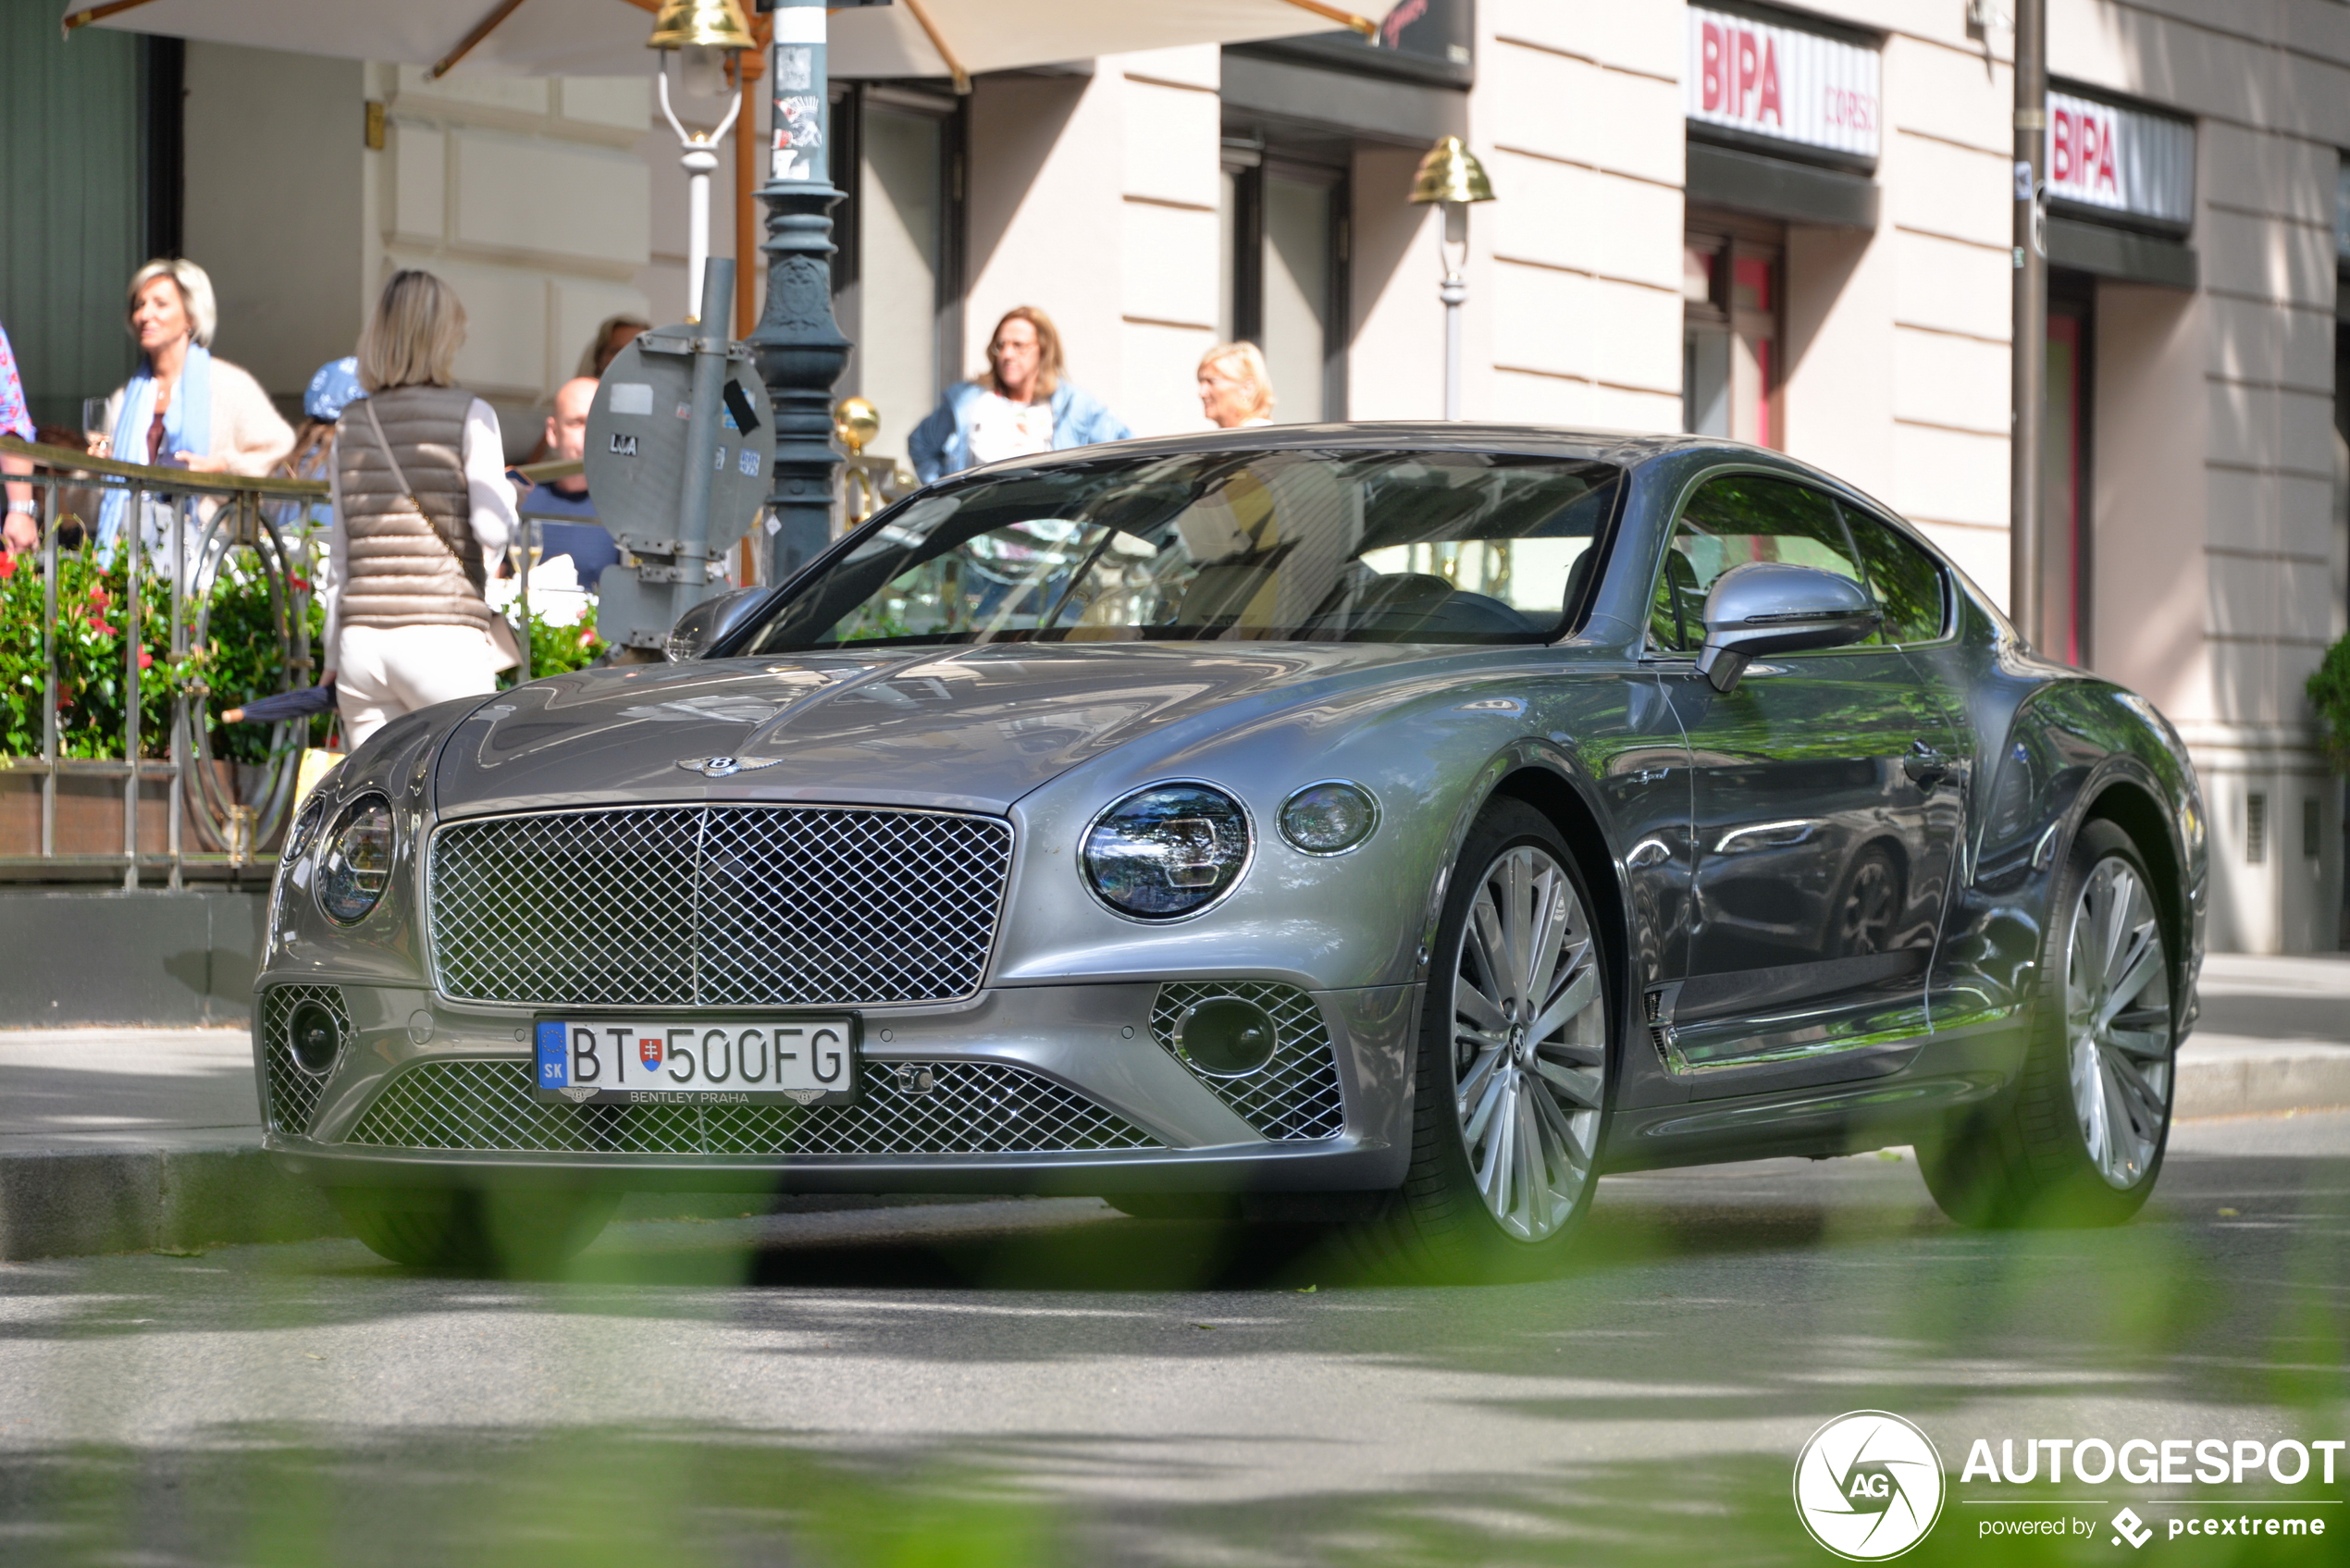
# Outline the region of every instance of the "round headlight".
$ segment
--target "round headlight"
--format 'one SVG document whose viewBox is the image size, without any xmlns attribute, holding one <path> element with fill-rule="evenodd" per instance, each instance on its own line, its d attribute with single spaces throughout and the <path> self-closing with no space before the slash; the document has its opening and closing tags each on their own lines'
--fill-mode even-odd
<svg viewBox="0 0 2350 1568">
<path fill-rule="evenodd" d="M 1345 781 L 1324 781 L 1300 788 L 1284 802 L 1278 818 L 1280 833 L 1292 846 L 1307 854 L 1330 855 L 1352 849 L 1368 837 L 1378 823 L 1376 799 L 1361 786 Z"/>
<path fill-rule="evenodd" d="M 395 848 L 394 816 L 389 801 L 379 795 L 364 796 L 345 808 L 327 841 L 319 869 L 317 895 L 321 908 L 337 922 L 351 925 L 363 918 L 377 904 L 390 880 Z"/>
<path fill-rule="evenodd" d="M 1230 890 L 1241 877 L 1249 858 L 1251 838 L 1246 814 L 1237 800 L 1219 789 L 1198 784 L 1163 784 L 1127 796 L 1097 818 L 1088 831 L 1082 848 L 1083 873 L 1094 890 L 1118 911 L 1144 920 L 1172 919 L 1200 910 Z"/>
</svg>

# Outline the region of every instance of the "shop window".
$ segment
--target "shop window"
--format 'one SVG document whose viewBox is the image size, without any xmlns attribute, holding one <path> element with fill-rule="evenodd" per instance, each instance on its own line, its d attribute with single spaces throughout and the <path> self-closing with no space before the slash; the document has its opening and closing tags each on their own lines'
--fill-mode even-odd
<svg viewBox="0 0 2350 1568">
<path fill-rule="evenodd" d="M 1220 215 L 1223 233 L 1218 332 L 1222 339 L 1255 341 L 1265 355 L 1277 399 L 1273 418 L 1280 424 L 1344 419 L 1343 373 L 1346 183 L 1342 169 L 1267 154 L 1258 142 L 1238 138 L 1227 140 Z"/>
<path fill-rule="evenodd" d="M 1727 232 L 1692 227 L 1685 241 L 1683 283 L 1685 323 L 1683 377 L 1685 429 L 1776 448 L 1784 443 L 1779 394 L 1783 371 L 1779 352 L 1784 244 L 1781 226 L 1738 220 Z"/>
</svg>

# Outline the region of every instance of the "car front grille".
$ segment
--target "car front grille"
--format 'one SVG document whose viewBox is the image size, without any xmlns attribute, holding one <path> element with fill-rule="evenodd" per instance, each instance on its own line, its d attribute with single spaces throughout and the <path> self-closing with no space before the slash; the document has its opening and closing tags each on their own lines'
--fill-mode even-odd
<svg viewBox="0 0 2350 1568">
<path fill-rule="evenodd" d="M 262 1004 L 265 1080 L 268 1123 L 278 1132 L 304 1134 L 311 1125 L 328 1074 L 313 1074 L 300 1066 L 292 1052 L 291 1024 L 294 1011 L 305 1002 L 317 1002 L 328 1007 L 334 1016 L 344 1043 L 350 1040 L 353 1025 L 339 987 L 289 983 L 270 988 Z"/>
<path fill-rule="evenodd" d="M 637 1154 L 1031 1154 L 1157 1148 L 1158 1141 L 1101 1105 L 1032 1071 L 1000 1064 L 947 1061 L 921 1063 L 868 1062 L 855 1104 L 802 1107 L 788 1103 L 617 1105 L 544 1102 L 534 1098 L 529 1062 L 503 1059 L 421 1061 L 391 1080 L 348 1136 L 347 1143 L 421 1150 Z"/>
<path fill-rule="evenodd" d="M 538 1006 L 842 1006 L 954 1000 L 976 992 L 985 969 L 1010 861 L 1012 829 L 1000 819 L 925 811 L 798 808 L 699 806 L 531 814 L 444 824 L 432 838 L 428 923 L 439 987 L 451 999 Z"/>
<path fill-rule="evenodd" d="M 1151 1031 L 1161 1047 L 1183 1061 L 1176 1046 L 1177 1026 L 1190 1009 L 1214 998 L 1230 997 L 1255 1004 L 1272 1019 L 1277 1047 L 1270 1060 L 1255 1073 L 1233 1079 L 1195 1072 L 1196 1077 L 1261 1134 L 1273 1141 L 1314 1141 L 1338 1136 L 1344 1125 L 1342 1099 L 1333 1044 L 1317 1005 L 1308 994 L 1292 986 L 1261 982 L 1184 982 L 1161 985 L 1151 1014 Z"/>
</svg>

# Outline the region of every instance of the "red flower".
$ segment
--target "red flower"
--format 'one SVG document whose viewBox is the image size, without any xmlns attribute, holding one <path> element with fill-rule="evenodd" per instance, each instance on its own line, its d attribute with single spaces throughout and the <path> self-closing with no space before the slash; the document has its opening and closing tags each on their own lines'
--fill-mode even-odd
<svg viewBox="0 0 2350 1568">
<path fill-rule="evenodd" d="M 311 587 L 310 582 L 300 575 L 291 575 L 290 581 L 294 588 L 300 591 L 308 592 Z"/>
<path fill-rule="evenodd" d="M 148 651 L 142 648 L 139 651 L 138 660 L 138 667 L 142 671 L 150 668 L 153 662 L 152 657 Z"/>
<path fill-rule="evenodd" d="M 91 626 L 104 636 L 112 636 L 120 635 L 118 630 L 93 614 L 89 621 Z"/>
<path fill-rule="evenodd" d="M 102 584 L 93 584 L 90 589 L 89 598 L 103 608 L 111 603 L 110 599 Z"/>
<path fill-rule="evenodd" d="M 13 576 L 17 569 L 17 562 L 14 555 L 0 552 L 0 581 L 6 581 Z"/>
</svg>

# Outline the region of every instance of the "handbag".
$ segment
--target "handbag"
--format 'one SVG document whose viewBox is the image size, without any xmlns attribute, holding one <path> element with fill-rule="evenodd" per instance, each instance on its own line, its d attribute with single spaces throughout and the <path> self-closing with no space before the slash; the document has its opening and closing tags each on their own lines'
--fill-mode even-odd
<svg viewBox="0 0 2350 1568">
<path fill-rule="evenodd" d="M 467 560 L 464 546 L 445 533 L 439 521 L 424 507 L 411 487 L 389 440 L 385 437 L 372 403 L 363 399 L 359 404 L 373 436 L 408 504 L 422 517 L 462 564 Z M 504 616 L 490 609 L 488 634 L 501 661 L 492 666 L 497 673 L 514 668 L 521 663 L 521 648 L 513 628 Z M 484 590 L 468 574 L 467 580 L 479 595 Z M 483 601 L 488 610 L 486 595 Z"/>
</svg>

